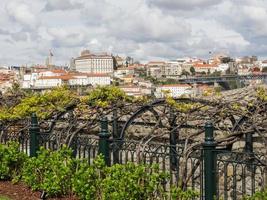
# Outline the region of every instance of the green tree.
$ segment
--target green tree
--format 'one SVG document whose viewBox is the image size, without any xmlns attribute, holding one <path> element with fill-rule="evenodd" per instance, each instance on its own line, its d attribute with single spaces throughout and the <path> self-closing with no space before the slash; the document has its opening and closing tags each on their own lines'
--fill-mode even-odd
<svg viewBox="0 0 267 200">
<path fill-rule="evenodd" d="M 114 106 L 119 104 L 123 102 L 131 102 L 132 98 L 126 95 L 126 93 L 119 88 L 111 85 L 112 86 L 99 86 L 90 92 L 88 96 L 86 97 L 85 97 L 84 101 L 88 103 L 88 104 L 92 106 L 105 107 Z"/>
<path fill-rule="evenodd" d="M 77 98 L 68 88 L 64 87 L 59 87 L 57 88 L 52 89 L 54 90 L 43 92 L 45 93 L 30 93 L 25 97 L 21 99 L 19 103 L 10 107 L 1 107 L 0 110 L 0 120 L 4 120 L 21 119 L 30 116 L 31 113 L 37 113 L 38 117 L 44 119 L 50 116 L 55 112 L 63 112 L 67 106 L 71 104 L 77 100 Z"/>
<path fill-rule="evenodd" d="M 184 69 L 183 68 L 181 75 L 187 76 L 191 74 L 190 73 Z"/>
<path fill-rule="evenodd" d="M 196 72 L 194 67 L 192 66 L 191 65 L 190 70 L 191 74 L 194 75 L 195 75 Z"/>
</svg>

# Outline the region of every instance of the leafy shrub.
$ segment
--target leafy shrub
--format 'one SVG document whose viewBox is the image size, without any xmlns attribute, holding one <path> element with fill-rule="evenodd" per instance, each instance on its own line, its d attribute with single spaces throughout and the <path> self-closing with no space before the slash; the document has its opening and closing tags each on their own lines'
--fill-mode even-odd
<svg viewBox="0 0 267 200">
<path fill-rule="evenodd" d="M 3 180 L 8 180 L 12 179 L 14 180 L 18 179 L 21 173 L 22 168 L 24 163 L 25 163 L 27 156 L 23 153 L 19 151 L 19 144 L 15 142 L 10 142 L 6 145 L 0 144 L 0 179 Z"/>
<path fill-rule="evenodd" d="M 180 188 L 172 188 L 171 191 L 171 198 L 175 200 L 189 200 L 194 199 L 198 197 L 199 197 L 199 193 L 191 189 L 189 189 L 185 190 L 185 191 Z"/>
<path fill-rule="evenodd" d="M 101 180 L 104 168 L 105 168 L 104 160 L 103 159 L 99 157 L 99 158 L 95 159 L 93 165 L 89 166 L 88 167 L 88 162 L 84 161 L 79 162 L 76 169 L 77 169 L 73 177 L 72 182 L 73 189 L 74 193 L 78 195 L 80 198 L 85 199 L 97 199 L 96 197 L 100 195 L 101 191 Z"/>
<path fill-rule="evenodd" d="M 71 191 L 71 184 L 72 172 L 74 171 L 75 163 L 71 156 L 72 154 L 71 150 L 70 150 L 65 147 L 64 146 L 61 150 L 55 151 L 46 150 L 42 147 L 37 157 L 30 158 L 24 167 L 22 175 L 22 180 L 34 190 L 42 190 L 46 192 L 48 196 L 58 196 L 66 194 Z"/>
<path fill-rule="evenodd" d="M 42 146 L 36 157 L 28 158 L 25 154 L 20 152 L 18 143 L 11 142 L 7 145 L 0 145 L 0 175 L 1 179 L 19 178 L 34 190 L 39 190 L 44 191 L 51 197 L 64 195 L 74 193 L 82 199 L 90 200 L 93 199 L 104 200 L 145 199 L 167 199 L 167 192 L 165 192 L 163 185 L 169 178 L 167 173 L 159 171 L 158 165 L 146 166 L 148 165 L 137 165 L 132 163 L 128 163 L 124 165 L 117 164 L 110 167 L 105 166 L 103 158 L 99 157 L 95 159 L 93 165 L 88 165 L 87 161 L 76 160 L 72 156 L 72 151 L 64 146 L 63 148 L 57 151 L 46 150 Z M 173 199 L 180 199 L 184 200 L 197 196 L 193 191 L 185 192 L 177 189 L 172 191 L 172 195 Z"/>
<path fill-rule="evenodd" d="M 249 197 L 244 197 L 244 200 L 266 200 L 267 198 L 267 190 L 266 189 L 262 191 L 257 191 L 253 196 Z"/>
<path fill-rule="evenodd" d="M 108 199 L 124 200 L 125 199 L 162 199 L 166 198 L 166 193 L 164 192 L 163 185 L 164 181 L 166 181 L 168 177 L 166 173 L 158 172 L 158 168 L 156 165 L 148 170 L 147 166 L 141 165 L 136 165 L 132 163 L 128 163 L 124 165 L 117 164 L 110 167 L 104 167 L 103 159 L 99 158 L 95 160 L 93 165 L 89 167 L 83 164 L 77 171 L 73 180 L 73 190 L 80 198 L 88 200 L 99 199 L 107 200 Z"/>
<path fill-rule="evenodd" d="M 73 102 L 77 100 L 76 96 L 69 90 L 65 87 L 58 87 L 51 90 L 52 91 L 47 91 L 43 93 L 33 93 L 29 94 L 20 100 L 20 102 L 16 105 L 9 107 L 8 106 L 0 107 L 0 120 L 6 120 L 21 119 L 30 116 L 31 113 L 35 113 L 37 114 L 39 118 L 43 119 L 47 118 L 55 112 L 60 111 L 64 111 L 67 106 Z"/>
<path fill-rule="evenodd" d="M 119 88 L 115 86 L 99 86 L 90 92 L 90 93 L 83 101 L 87 102 L 88 104 L 92 106 L 96 106 L 104 108 L 114 104 L 117 104 L 121 102 L 127 102 L 132 101 L 132 98 L 128 96 L 127 96 L 125 92 Z"/>
</svg>

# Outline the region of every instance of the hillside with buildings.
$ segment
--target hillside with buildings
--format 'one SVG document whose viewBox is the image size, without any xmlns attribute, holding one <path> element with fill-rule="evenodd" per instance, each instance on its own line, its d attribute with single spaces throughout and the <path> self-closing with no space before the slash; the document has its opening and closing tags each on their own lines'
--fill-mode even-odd
<svg viewBox="0 0 267 200">
<path fill-rule="evenodd" d="M 145 63 L 135 62 L 129 57 L 114 56 L 106 53 L 93 53 L 88 50 L 83 50 L 79 56 L 72 59 L 69 66 L 57 66 L 53 64 L 54 55 L 50 52 L 45 65 L 38 65 L 14 67 L 3 68 L 1 72 L 1 79 L 0 86 L 3 92 L 14 83 L 19 83 L 20 87 L 26 90 L 45 90 L 64 85 L 83 91 L 89 90 L 99 85 L 116 85 L 129 95 L 137 97 L 144 96 L 154 96 L 160 98 L 167 92 L 174 97 L 178 97 L 182 95 L 196 96 L 212 90 L 220 91 L 225 89 L 223 85 L 213 82 L 180 83 L 181 80 L 203 77 L 211 77 L 238 76 L 258 75 L 265 74 L 267 70 L 267 60 L 258 60 L 256 56 L 239 58 L 234 59 L 224 55 L 215 55 L 209 59 L 191 58 L 190 57 L 173 60 L 157 61 L 150 61 Z M 241 80 L 236 80 L 225 82 L 229 85 L 228 89 L 232 89 L 245 86 L 266 83 L 266 78 L 261 79 Z"/>
</svg>

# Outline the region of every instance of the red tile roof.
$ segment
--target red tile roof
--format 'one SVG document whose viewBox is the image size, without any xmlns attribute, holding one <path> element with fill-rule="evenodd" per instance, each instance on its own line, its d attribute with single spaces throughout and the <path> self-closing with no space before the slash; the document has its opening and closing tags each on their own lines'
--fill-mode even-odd
<svg viewBox="0 0 267 200">
<path fill-rule="evenodd" d="M 196 68 L 213 68 L 218 66 L 214 64 L 203 64 L 195 63 L 193 66 Z"/>
</svg>

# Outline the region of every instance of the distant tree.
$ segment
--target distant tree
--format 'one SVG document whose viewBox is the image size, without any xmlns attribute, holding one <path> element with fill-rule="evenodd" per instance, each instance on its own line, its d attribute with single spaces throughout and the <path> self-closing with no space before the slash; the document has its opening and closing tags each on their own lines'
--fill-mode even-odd
<svg viewBox="0 0 267 200">
<path fill-rule="evenodd" d="M 210 75 L 215 76 L 221 76 L 221 71 L 218 71 L 216 70 Z"/>
<path fill-rule="evenodd" d="M 203 71 L 199 73 L 202 75 L 206 75 L 206 73 L 207 72 Z"/>
<path fill-rule="evenodd" d="M 209 68 L 207 74 L 210 75 L 211 73 Z"/>
<path fill-rule="evenodd" d="M 196 72 L 194 67 L 192 66 L 191 65 L 190 70 L 191 74 L 194 75 L 195 75 Z"/>
<path fill-rule="evenodd" d="M 112 57 L 113 61 L 113 68 L 116 70 L 118 68 L 118 64 L 116 59 L 113 55 Z"/>
<path fill-rule="evenodd" d="M 224 57 L 220 59 L 222 63 L 228 63 L 232 61 L 233 61 L 233 59 L 229 57 Z"/>
<path fill-rule="evenodd" d="M 133 58 L 129 56 L 126 57 L 126 62 L 129 64 L 133 64 Z"/>
<path fill-rule="evenodd" d="M 184 69 L 183 68 L 181 75 L 185 75 L 186 76 L 190 75 L 190 73 Z"/>
</svg>

